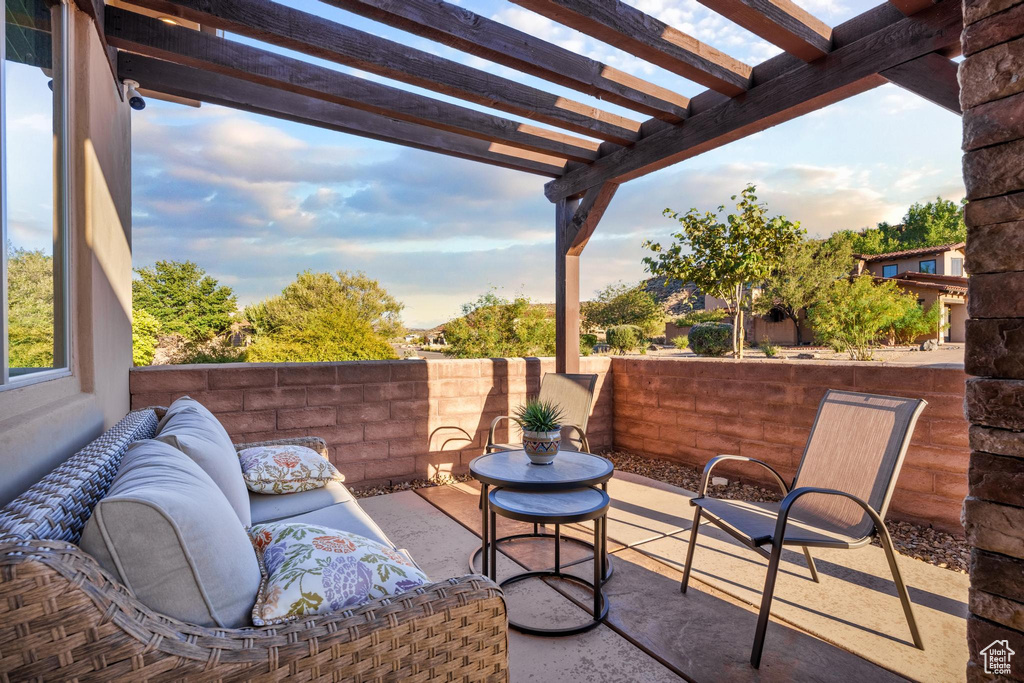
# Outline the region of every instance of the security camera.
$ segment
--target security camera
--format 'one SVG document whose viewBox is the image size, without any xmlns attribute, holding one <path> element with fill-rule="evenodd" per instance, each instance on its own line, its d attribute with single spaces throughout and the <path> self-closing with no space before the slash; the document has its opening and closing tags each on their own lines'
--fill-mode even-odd
<svg viewBox="0 0 1024 683">
<path fill-rule="evenodd" d="M 127 90 L 128 101 L 131 108 L 138 111 L 145 109 L 146 105 L 145 101 L 138 91 L 139 83 L 133 80 L 124 80 L 123 83 Z"/>
</svg>

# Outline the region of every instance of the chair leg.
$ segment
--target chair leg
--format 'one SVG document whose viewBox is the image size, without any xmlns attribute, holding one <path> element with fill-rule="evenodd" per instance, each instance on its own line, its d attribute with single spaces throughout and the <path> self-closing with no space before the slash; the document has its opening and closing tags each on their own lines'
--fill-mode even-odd
<svg viewBox="0 0 1024 683">
<path fill-rule="evenodd" d="M 680 589 L 681 593 L 686 593 L 689 579 L 701 520 L 702 510 L 700 507 L 695 507 L 696 511 L 693 520 L 685 564 Z"/>
<path fill-rule="evenodd" d="M 892 544 L 891 538 L 886 527 L 882 524 L 876 526 L 880 541 L 886 555 L 893 578 L 915 646 L 919 649 L 925 649 L 921 635 L 917 626 L 912 603 L 897 563 L 895 551 Z"/>
<path fill-rule="evenodd" d="M 811 555 L 808 547 L 804 546 L 803 550 L 810 573 L 811 577 L 814 582 L 819 583 L 819 578 L 814 560 Z"/>
<path fill-rule="evenodd" d="M 773 598 L 776 580 L 782 552 L 782 546 L 781 539 L 774 539 L 763 591 L 761 604 L 750 661 L 751 665 L 755 668 L 759 668 L 765 637 L 770 615 L 770 609 Z"/>
</svg>

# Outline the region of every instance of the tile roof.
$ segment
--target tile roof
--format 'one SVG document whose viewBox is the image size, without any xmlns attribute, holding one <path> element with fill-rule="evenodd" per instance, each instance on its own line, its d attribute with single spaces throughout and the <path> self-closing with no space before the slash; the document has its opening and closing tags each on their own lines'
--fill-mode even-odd
<svg viewBox="0 0 1024 683">
<path fill-rule="evenodd" d="M 966 246 L 964 242 L 950 244 L 918 248 L 880 254 L 856 254 L 855 257 L 866 262 L 875 262 L 885 260 L 893 260 L 921 255 L 926 255 L 935 254 L 957 249 L 962 249 Z"/>
</svg>

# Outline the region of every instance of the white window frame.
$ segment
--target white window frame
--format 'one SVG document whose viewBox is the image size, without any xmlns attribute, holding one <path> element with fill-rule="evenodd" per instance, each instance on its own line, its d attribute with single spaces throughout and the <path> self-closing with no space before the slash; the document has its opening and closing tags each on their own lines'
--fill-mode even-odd
<svg viewBox="0 0 1024 683">
<path fill-rule="evenodd" d="M 57 49 L 60 66 L 54 69 L 54 114 L 60 132 L 54 154 L 54 217 L 57 238 L 53 248 L 55 313 L 54 318 L 54 364 L 61 366 L 12 377 L 9 368 L 7 250 L 8 229 L 7 210 L 6 165 L 6 62 L 6 11 L 0 14 L 0 354 L 0 391 L 16 388 L 71 375 L 70 244 L 70 204 L 69 200 L 70 130 L 69 120 L 71 69 L 70 44 L 71 22 L 68 0 L 62 0 L 51 8 L 52 40 Z"/>
</svg>

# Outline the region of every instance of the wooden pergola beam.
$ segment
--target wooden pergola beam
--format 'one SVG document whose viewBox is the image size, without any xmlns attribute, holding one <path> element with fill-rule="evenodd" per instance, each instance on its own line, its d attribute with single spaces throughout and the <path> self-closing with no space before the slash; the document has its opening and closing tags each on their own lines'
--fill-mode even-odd
<svg viewBox="0 0 1024 683">
<path fill-rule="evenodd" d="M 931 8 L 883 27 L 860 39 L 833 50 L 830 54 L 814 62 L 785 71 L 748 91 L 742 98 L 731 99 L 708 107 L 679 125 L 666 128 L 642 139 L 631 147 L 618 150 L 588 165 L 576 168 L 561 178 L 548 183 L 545 191 L 550 201 L 579 196 L 588 189 L 605 182 L 621 183 L 671 165 L 685 159 L 885 83 L 880 72 L 958 42 L 962 24 L 961 10 L 957 0 L 945 0 Z"/>
<path fill-rule="evenodd" d="M 749 87 L 751 67 L 619 0 L 511 0 L 515 3 L 632 54 L 660 67 L 729 96 L 739 95 Z"/>
<path fill-rule="evenodd" d="M 590 189 L 585 193 L 567 226 L 563 241 L 568 254 L 577 256 L 581 254 L 618 189 L 618 185 L 613 183 L 606 183 Z"/>
<path fill-rule="evenodd" d="M 891 82 L 932 102 L 955 114 L 962 114 L 959 98 L 960 90 L 958 79 L 958 65 L 943 55 L 936 53 L 931 53 L 881 72 L 881 75 Z"/>
<path fill-rule="evenodd" d="M 106 9 L 106 26 L 108 41 L 116 47 L 162 59 L 231 76 L 422 125 L 553 156 L 584 162 L 596 159 L 599 143 L 556 131 L 551 131 L 410 92 L 223 38 L 173 25 L 108 5 Z"/>
<path fill-rule="evenodd" d="M 556 293 L 556 373 L 579 373 L 580 341 L 580 288 L 579 279 L 581 254 L 619 186 L 610 182 L 588 189 L 581 201 L 570 199 L 560 200 L 556 205 Z"/>
<path fill-rule="evenodd" d="M 564 160 L 537 154 L 476 139 L 388 118 L 349 107 L 216 73 L 136 54 L 120 52 L 118 56 L 118 71 L 121 78 L 130 78 L 168 95 L 191 99 L 373 139 L 549 177 L 556 177 L 562 171 Z"/>
<path fill-rule="evenodd" d="M 268 0 L 221 0 L 213 4 L 207 0 L 131 0 L 134 5 L 245 36 L 451 96 L 621 145 L 632 144 L 638 137 L 640 122 L 563 97 L 389 40 Z"/>
<path fill-rule="evenodd" d="M 810 62 L 823 56 L 831 50 L 832 29 L 827 25 L 790 0 L 697 0 L 702 4 L 803 61 Z"/>
<path fill-rule="evenodd" d="M 476 56 L 660 119 L 676 122 L 687 117 L 688 98 L 589 58 L 476 14 L 462 7 L 440 0 L 323 0 L 329 4 L 416 35 L 422 36 Z"/>
<path fill-rule="evenodd" d="M 935 4 L 935 0 L 890 0 L 890 3 L 906 16 L 910 16 Z"/>
</svg>

